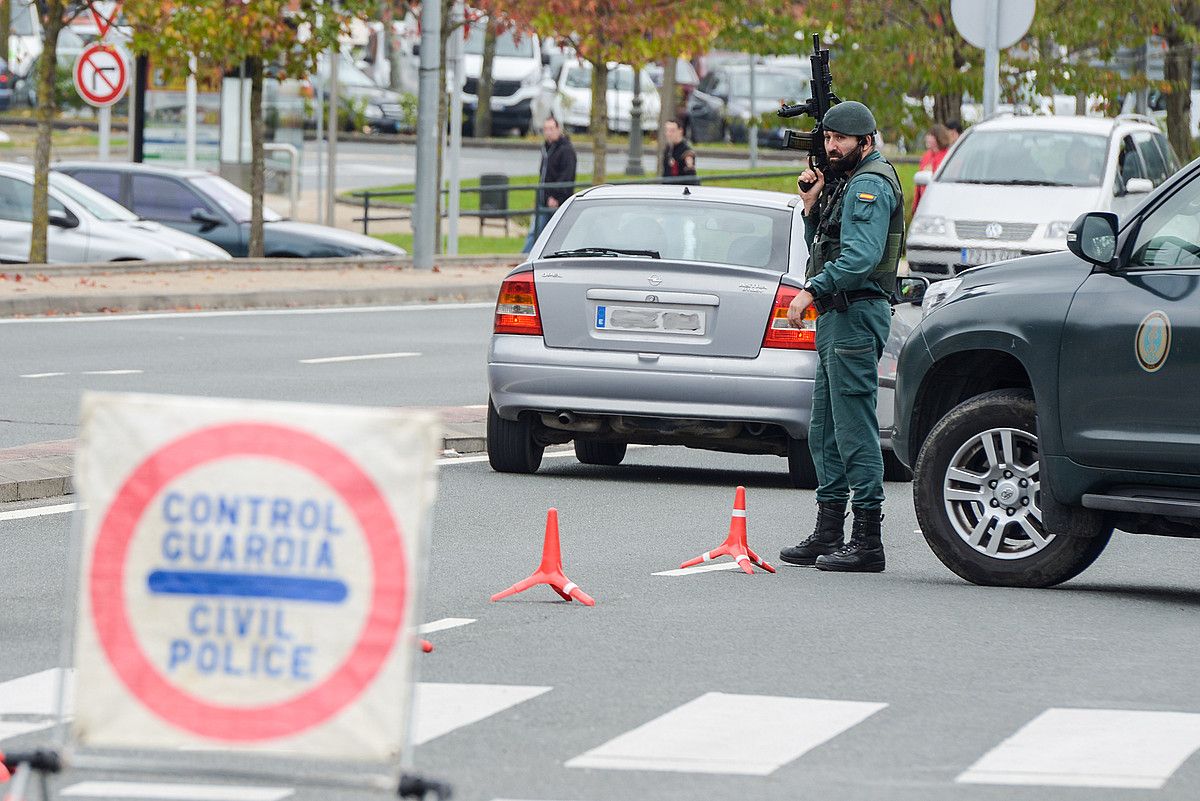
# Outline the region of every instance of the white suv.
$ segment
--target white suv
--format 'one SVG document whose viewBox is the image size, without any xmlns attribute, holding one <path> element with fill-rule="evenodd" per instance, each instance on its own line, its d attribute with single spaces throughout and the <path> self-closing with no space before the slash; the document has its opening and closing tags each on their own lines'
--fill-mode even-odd
<svg viewBox="0 0 1200 801">
<path fill-rule="evenodd" d="M 910 272 L 932 278 L 947 277 L 967 267 L 1029 255 L 1066 249 L 1067 228 L 1084 211 L 1105 210 L 1124 216 L 1181 166 L 1160 129 L 1147 118 L 1129 115 L 1114 119 L 1081 117 L 1005 115 L 971 126 L 953 147 L 936 173 L 917 172 L 914 183 L 926 187 L 908 231 L 907 254 Z"/>
</svg>

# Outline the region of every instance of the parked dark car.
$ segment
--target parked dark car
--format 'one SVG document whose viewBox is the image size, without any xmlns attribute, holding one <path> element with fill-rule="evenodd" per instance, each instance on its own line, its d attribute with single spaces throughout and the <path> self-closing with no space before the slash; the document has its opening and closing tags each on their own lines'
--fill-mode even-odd
<svg viewBox="0 0 1200 801">
<path fill-rule="evenodd" d="M 1068 250 L 977 267 L 932 285 L 924 300 L 925 315 L 902 349 L 897 372 L 894 447 L 899 460 L 914 467 L 915 510 L 921 533 L 944 564 L 964 579 L 979 584 L 1041 588 L 1068 580 L 1090 566 L 1116 532 L 1200 538 L 1200 431 L 1196 391 L 1200 366 L 1200 161 L 1196 161 L 1154 190 L 1139 207 L 1119 216 L 1110 210 L 1084 213 L 1065 233 Z"/>
<path fill-rule="evenodd" d="M 808 96 L 807 76 L 801 69 L 772 65 L 756 66 L 754 78 L 754 97 L 751 98 L 749 64 L 728 64 L 712 70 L 701 81 L 688 102 L 688 135 L 693 143 L 721 141 L 747 142 L 750 118 L 773 113 L 782 101 L 793 102 Z M 784 125 L 776 125 L 758 127 L 758 143 L 765 146 L 783 147 Z"/>
<path fill-rule="evenodd" d="M 69 175 L 125 206 L 139 216 L 203 238 L 236 256 L 247 256 L 251 210 L 251 196 L 222 177 L 198 170 L 179 170 L 133 163 L 64 162 L 54 165 L 55 170 Z M 404 256 L 406 251 L 380 240 L 331 227 L 287 220 L 269 209 L 264 209 L 264 251 L 266 256 L 313 258 L 369 255 Z"/>
</svg>

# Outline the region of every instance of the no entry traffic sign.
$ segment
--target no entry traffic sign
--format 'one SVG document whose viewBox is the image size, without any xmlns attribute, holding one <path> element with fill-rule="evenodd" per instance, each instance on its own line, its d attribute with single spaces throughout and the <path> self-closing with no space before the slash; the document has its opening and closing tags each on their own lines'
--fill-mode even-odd
<svg viewBox="0 0 1200 801">
<path fill-rule="evenodd" d="M 420 541 L 431 493 L 437 427 L 430 416 L 378 410 L 97 394 L 85 396 L 78 476 L 86 511 L 76 645 L 78 684 L 74 737 L 82 745 L 149 748 L 198 744 L 274 750 L 336 759 L 387 760 L 403 747 L 409 685 L 408 660 Z"/>
<path fill-rule="evenodd" d="M 80 96 L 92 106 L 101 107 L 112 105 L 121 99 L 128 86 L 128 71 L 125 58 L 121 51 L 113 45 L 98 43 L 86 47 L 77 58 L 73 71 L 75 88 Z"/>
</svg>

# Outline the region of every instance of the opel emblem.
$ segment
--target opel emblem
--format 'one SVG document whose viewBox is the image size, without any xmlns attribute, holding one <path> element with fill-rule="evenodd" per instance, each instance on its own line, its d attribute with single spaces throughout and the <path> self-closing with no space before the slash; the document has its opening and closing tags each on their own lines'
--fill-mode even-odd
<svg viewBox="0 0 1200 801">
<path fill-rule="evenodd" d="M 986 237 L 992 239 L 999 239 L 1003 232 L 1003 228 L 1001 224 L 994 222 L 987 224 L 984 232 Z"/>
<path fill-rule="evenodd" d="M 657 274 L 652 274 L 648 279 L 649 284 L 653 286 L 657 286 L 661 284 L 663 279 Z"/>
</svg>

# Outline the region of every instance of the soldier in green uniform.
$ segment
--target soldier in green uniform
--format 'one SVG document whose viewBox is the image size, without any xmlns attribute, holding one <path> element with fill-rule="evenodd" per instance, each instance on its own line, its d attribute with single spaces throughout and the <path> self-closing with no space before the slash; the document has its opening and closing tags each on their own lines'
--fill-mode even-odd
<svg viewBox="0 0 1200 801">
<path fill-rule="evenodd" d="M 815 329 L 819 363 L 814 389 L 809 442 L 819 481 L 817 492 L 818 510 L 814 533 L 800 544 L 782 550 L 782 561 L 834 571 L 879 572 L 886 566 L 881 538 L 883 487 L 883 467 L 876 407 L 878 363 L 889 333 L 891 314 L 890 297 L 894 290 L 904 226 L 902 191 L 894 169 L 875 148 L 877 123 L 869 109 L 859 102 L 843 102 L 830 109 L 823 122 L 828 164 L 827 170 L 806 169 L 799 182 L 814 184 L 800 195 L 804 205 L 805 234 L 811 254 L 804 287 L 789 307 L 788 320 L 799 329 L 805 309 L 812 304 L 819 313 Z M 843 543 L 847 501 L 852 503 L 853 525 L 850 541 Z"/>
</svg>

